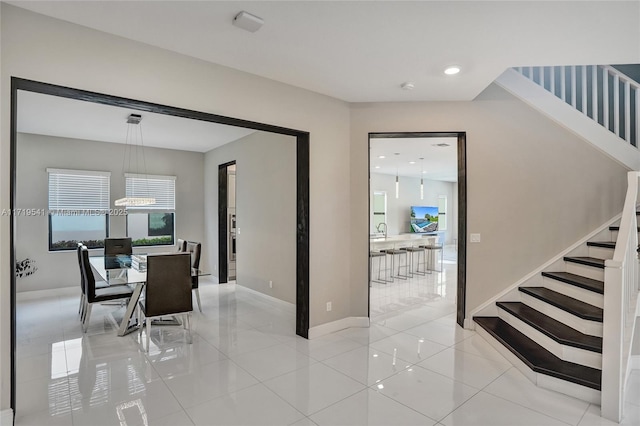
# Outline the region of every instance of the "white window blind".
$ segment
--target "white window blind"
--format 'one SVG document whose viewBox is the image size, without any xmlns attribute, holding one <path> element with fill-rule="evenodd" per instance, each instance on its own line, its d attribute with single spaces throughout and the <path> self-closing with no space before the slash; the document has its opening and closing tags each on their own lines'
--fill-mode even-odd
<svg viewBox="0 0 640 426">
<path fill-rule="evenodd" d="M 132 174 L 125 174 L 126 182 L 126 196 L 129 197 L 155 198 L 156 202 L 152 205 L 136 206 L 127 206 L 128 210 L 143 211 L 147 210 L 171 212 L 175 210 L 175 186 L 176 176 L 170 176 L 148 175 Z"/>
<path fill-rule="evenodd" d="M 56 169 L 47 169 L 48 174 L 49 198 L 48 207 L 51 212 L 60 211 L 77 211 L 81 213 L 86 210 L 99 211 L 103 211 L 106 215 L 109 209 L 110 189 L 110 172 L 102 172 Z"/>
</svg>

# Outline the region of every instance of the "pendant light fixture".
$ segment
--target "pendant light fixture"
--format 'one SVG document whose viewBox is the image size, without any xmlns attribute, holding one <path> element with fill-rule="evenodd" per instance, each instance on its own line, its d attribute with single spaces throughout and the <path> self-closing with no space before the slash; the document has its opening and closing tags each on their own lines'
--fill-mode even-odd
<svg viewBox="0 0 640 426">
<path fill-rule="evenodd" d="M 399 184 L 398 167 L 398 163 L 396 159 L 397 173 L 396 172 L 395 188 L 395 196 L 397 200 L 399 197 Z M 399 157 L 399 153 L 395 153 L 394 155 Z"/>
<path fill-rule="evenodd" d="M 423 164 L 423 162 L 424 158 L 420 158 L 421 162 L 421 170 L 420 189 L 420 199 L 423 200 L 424 198 L 424 187 L 423 178 L 422 174 L 424 173 Z"/>
<path fill-rule="evenodd" d="M 140 174 L 140 159 L 142 162 L 143 170 L 146 177 L 146 160 L 144 150 L 144 144 L 142 134 L 142 129 L 141 124 L 142 116 L 138 114 L 130 114 L 127 119 L 127 130 L 126 141 L 123 160 L 123 174 L 128 171 L 132 173 L 131 166 L 133 160 L 136 174 Z M 138 196 L 120 198 L 114 202 L 116 206 L 127 207 L 133 207 L 151 205 L 156 204 L 156 199 L 150 196 L 148 186 L 146 187 L 146 196 L 142 197 Z"/>
</svg>

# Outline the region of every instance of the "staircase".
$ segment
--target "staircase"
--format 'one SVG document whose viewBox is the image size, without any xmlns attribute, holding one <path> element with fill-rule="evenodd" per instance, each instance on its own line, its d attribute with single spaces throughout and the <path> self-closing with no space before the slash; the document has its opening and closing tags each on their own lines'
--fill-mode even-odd
<svg viewBox="0 0 640 426">
<path fill-rule="evenodd" d="M 573 250 L 574 255 L 563 256 L 560 262 L 556 262 L 554 270 L 544 271 L 495 303 L 495 308 L 484 312 L 497 311 L 497 315 L 479 315 L 473 317 L 479 333 L 537 385 L 566 394 L 600 405 L 602 400 L 603 356 L 603 330 L 605 282 L 605 266 L 607 259 L 613 259 L 620 226 L 610 226 L 607 231 L 599 233 L 594 239 Z M 608 236 L 610 241 L 601 241 Z"/>
<path fill-rule="evenodd" d="M 503 346 L 502 351 L 506 348 L 512 355 L 507 355 L 518 367 L 530 370 L 523 372 L 538 384 L 600 405 L 602 354 L 604 275 L 604 259 L 612 258 L 615 241 L 598 242 L 586 242 L 589 256 L 567 256 L 563 258 L 565 271 L 550 271 L 541 273 L 541 286 L 522 286 L 518 288 L 519 300 L 496 302 L 498 316 L 477 316 L 473 319 L 482 329 Z"/>
<path fill-rule="evenodd" d="M 533 272 L 472 312 L 476 330 L 538 386 L 552 389 L 600 405 L 602 417 L 618 423 L 623 419 L 627 381 L 630 375 L 631 342 L 635 332 L 636 317 L 640 315 L 640 272 L 638 258 L 638 211 L 640 203 L 640 84 L 613 67 L 598 65 L 526 67 L 508 69 L 496 79 L 496 83 L 624 166 L 629 170 L 627 191 L 619 226 L 603 227 L 579 244 L 540 267 L 538 275 Z"/>
</svg>

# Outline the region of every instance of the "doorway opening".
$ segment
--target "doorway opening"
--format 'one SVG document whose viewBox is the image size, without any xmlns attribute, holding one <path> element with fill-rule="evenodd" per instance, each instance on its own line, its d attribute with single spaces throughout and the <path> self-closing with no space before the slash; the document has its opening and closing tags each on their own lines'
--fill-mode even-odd
<svg viewBox="0 0 640 426">
<path fill-rule="evenodd" d="M 423 132 L 419 133 L 369 133 L 369 317 L 374 321 L 392 316 L 394 312 L 429 313 L 435 309 L 455 315 L 455 322 L 463 327 L 465 314 L 466 266 L 466 136 L 465 132 Z"/>
<path fill-rule="evenodd" d="M 291 233 L 295 232 L 295 250 L 291 257 L 295 259 L 295 272 L 296 334 L 308 338 L 309 319 L 309 136 L 307 132 L 223 116 L 125 98 L 13 77 L 11 81 L 10 148 L 10 210 L 15 211 L 20 205 L 18 201 L 18 164 L 19 117 L 27 117 L 24 113 L 20 114 L 20 106 L 24 104 L 24 94 L 36 94 L 58 99 L 64 99 L 88 106 L 130 109 L 147 113 L 185 119 L 259 131 L 274 135 L 292 136 L 295 141 L 295 150 L 291 163 L 295 165 L 295 178 L 294 184 L 295 203 L 291 204 L 291 213 L 294 218 L 290 227 Z M 11 408 L 16 412 L 17 309 L 17 275 L 12 273 L 10 282 L 11 330 Z M 17 262 L 22 257 L 17 249 L 17 233 L 19 229 L 15 214 L 9 217 L 10 226 L 9 243 L 11 248 L 9 258 L 10 270 L 15 270 Z M 58 258 L 70 259 L 69 265 L 73 265 L 72 252 L 71 255 L 58 254 Z M 126 223 L 124 218 L 118 218 L 123 230 Z M 42 208 L 43 201 L 37 204 L 39 212 L 47 210 Z M 95 154 L 90 158 L 94 161 L 102 160 Z M 32 244 L 40 248 L 41 244 Z"/>
<path fill-rule="evenodd" d="M 219 283 L 221 284 L 236 280 L 236 190 L 236 161 L 232 161 L 218 166 L 218 241 Z"/>
</svg>

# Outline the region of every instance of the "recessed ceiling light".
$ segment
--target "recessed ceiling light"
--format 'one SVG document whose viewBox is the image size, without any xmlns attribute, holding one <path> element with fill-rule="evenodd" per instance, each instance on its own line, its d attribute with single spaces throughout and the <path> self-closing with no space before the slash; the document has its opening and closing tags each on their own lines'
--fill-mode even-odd
<svg viewBox="0 0 640 426">
<path fill-rule="evenodd" d="M 383 155 L 379 155 L 378 158 L 380 159 L 384 159 L 387 158 Z"/>
<path fill-rule="evenodd" d="M 409 164 L 414 164 L 417 162 L 413 161 L 409 161 Z"/>
<path fill-rule="evenodd" d="M 375 169 L 380 169 L 380 166 L 375 166 Z"/>
<path fill-rule="evenodd" d="M 414 83 L 410 82 L 403 82 L 400 87 L 404 90 L 413 90 L 415 87 Z"/>
<path fill-rule="evenodd" d="M 453 75 L 458 74 L 461 70 L 461 68 L 460 67 L 456 65 L 452 65 L 445 68 L 444 73 L 447 75 Z"/>
</svg>

